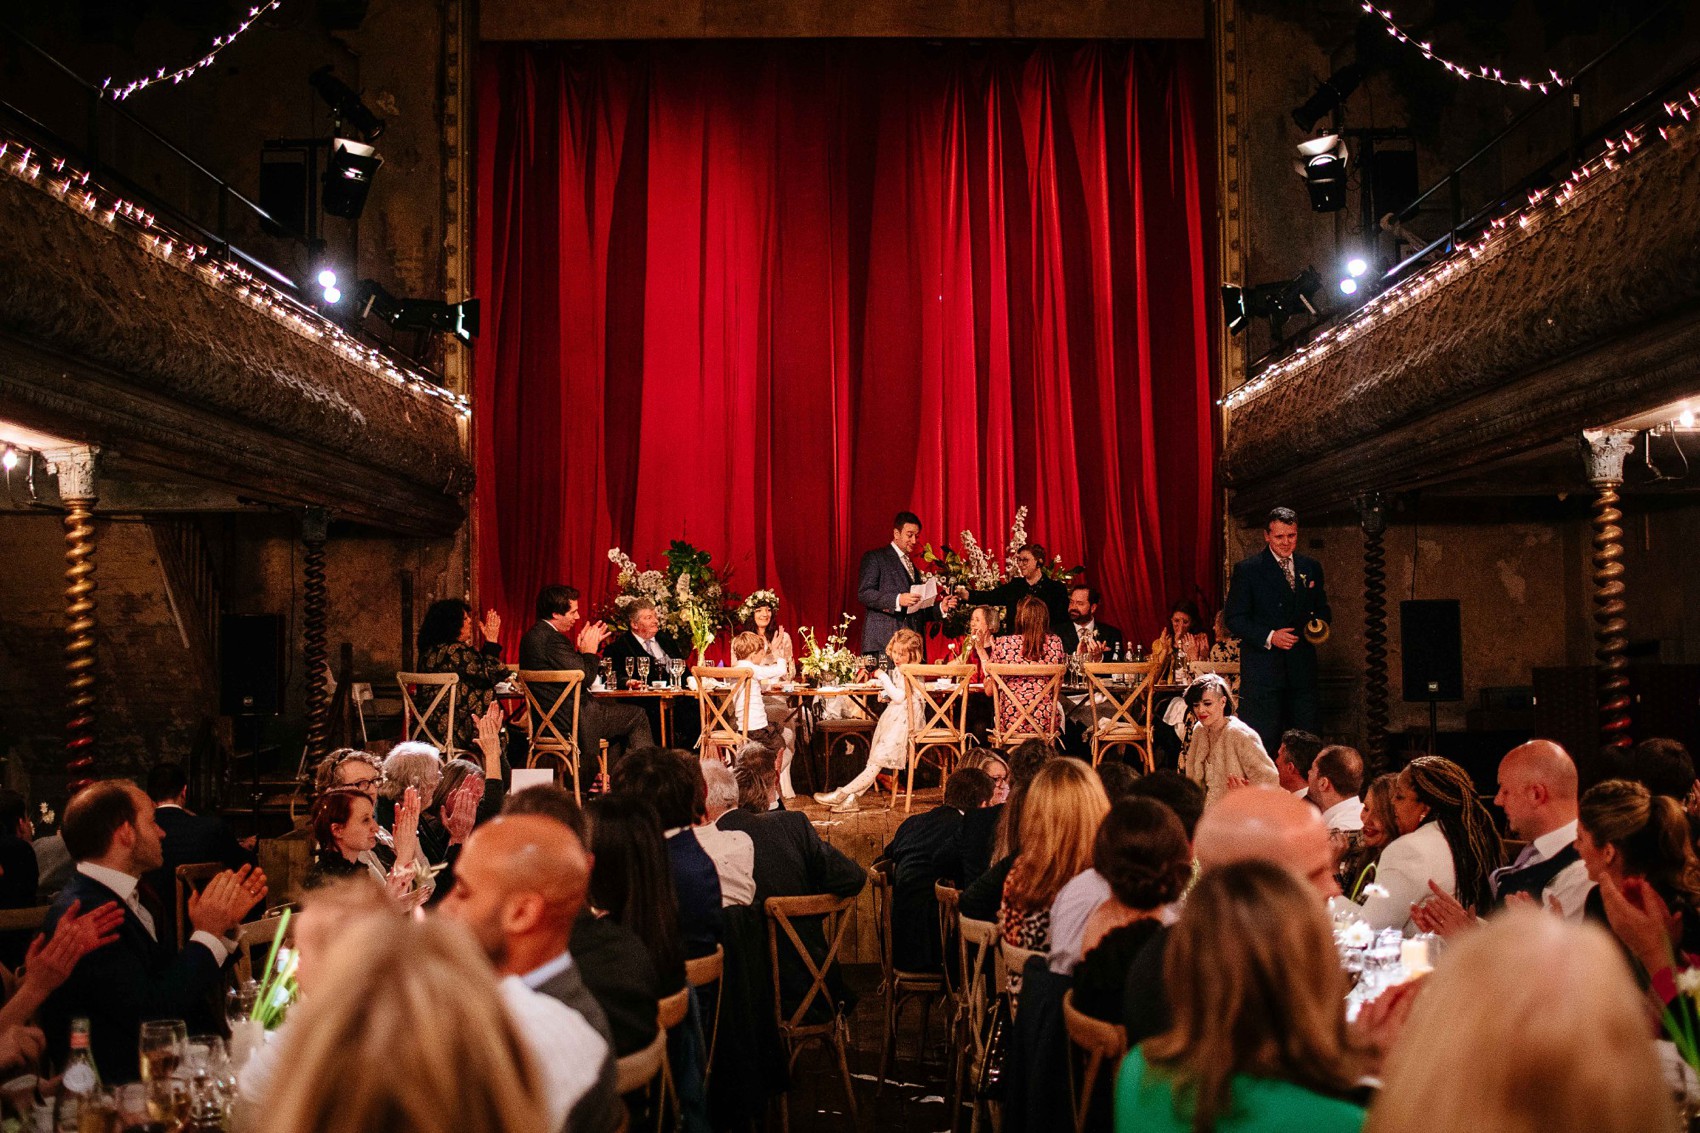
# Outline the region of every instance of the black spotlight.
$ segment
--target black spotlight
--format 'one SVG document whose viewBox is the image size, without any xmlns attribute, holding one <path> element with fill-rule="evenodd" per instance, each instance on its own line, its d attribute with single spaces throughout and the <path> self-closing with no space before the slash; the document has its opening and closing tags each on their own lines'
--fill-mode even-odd
<svg viewBox="0 0 1700 1133">
<path fill-rule="evenodd" d="M 1242 287 L 1231 285 L 1223 285 L 1221 291 L 1226 327 L 1230 334 L 1238 334 L 1245 326 L 1249 317 L 1246 294 Z"/>
<path fill-rule="evenodd" d="M 1277 341 L 1282 340 L 1285 322 L 1292 316 L 1307 313 L 1314 316 L 1318 313 L 1311 299 L 1322 289 L 1322 278 L 1314 267 L 1308 267 L 1293 279 L 1261 284 L 1248 288 L 1226 285 L 1221 289 L 1228 331 L 1234 335 L 1243 330 L 1251 318 L 1268 318 L 1272 337 Z"/>
<path fill-rule="evenodd" d="M 1298 144 L 1299 158 L 1295 166 L 1305 179 L 1313 210 L 1317 212 L 1333 212 L 1343 209 L 1346 202 L 1348 150 L 1342 138 L 1334 134 L 1325 134 Z"/>
<path fill-rule="evenodd" d="M 455 303 L 426 299 L 398 299 L 374 280 L 364 280 L 360 282 L 356 305 L 362 317 L 374 315 L 398 329 L 447 332 L 467 343 L 479 335 L 480 328 L 480 300 L 474 298 Z"/>
<path fill-rule="evenodd" d="M 1291 116 L 1300 129 L 1308 133 L 1313 130 L 1317 122 L 1334 111 L 1357 89 L 1363 79 L 1363 69 L 1356 63 L 1351 63 L 1335 72 L 1317 86 L 1316 90 L 1306 102 L 1293 110 Z"/>
<path fill-rule="evenodd" d="M 334 138 L 328 162 L 322 177 L 322 204 L 326 214 L 357 220 L 362 214 L 373 178 L 383 161 L 372 146 L 344 138 Z"/>
<path fill-rule="evenodd" d="M 340 122 L 348 125 L 367 142 L 374 142 L 385 130 L 385 122 L 366 106 L 355 91 L 333 73 L 333 65 L 327 64 L 309 75 L 309 83 L 327 104 Z"/>
</svg>

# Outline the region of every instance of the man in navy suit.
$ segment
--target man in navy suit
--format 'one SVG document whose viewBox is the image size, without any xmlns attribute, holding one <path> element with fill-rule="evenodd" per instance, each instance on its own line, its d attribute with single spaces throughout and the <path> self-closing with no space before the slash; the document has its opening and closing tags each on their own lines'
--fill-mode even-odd
<svg viewBox="0 0 1700 1133">
<path fill-rule="evenodd" d="M 230 935 L 267 892 L 264 872 L 248 867 L 218 874 L 188 905 L 193 934 L 180 952 L 162 945 L 158 933 L 167 909 L 139 879 L 163 863 L 163 832 L 154 820 L 154 804 L 141 789 L 126 780 L 99 781 L 78 793 L 67 805 L 61 830 L 77 870 L 56 898 L 43 929 L 50 934 L 73 901 L 86 911 L 116 900 L 125 912 L 116 941 L 82 957 L 65 983 L 49 996 L 40 1013 L 51 1057 L 63 1062 L 72 1018 L 89 1018 L 93 1057 L 109 1081 L 124 1082 L 138 1078 L 138 1037 L 143 1020 L 186 1019 L 190 1033 L 217 1033 L 222 967 L 235 945 Z"/>
<path fill-rule="evenodd" d="M 954 598 L 943 596 L 939 604 L 917 610 L 920 598 L 909 591 L 924 580 L 911 559 L 920 540 L 921 522 L 913 512 L 901 511 L 894 517 L 891 543 L 863 554 L 859 568 L 858 599 L 865 609 L 861 646 L 864 654 L 880 654 L 897 630 L 910 629 L 923 634 L 926 623 L 937 620 L 954 605 Z"/>
<path fill-rule="evenodd" d="M 176 868 L 183 865 L 216 862 L 232 870 L 257 863 L 254 854 L 240 843 L 222 818 L 195 814 L 187 809 L 188 777 L 181 765 L 169 761 L 156 764 L 148 773 L 147 790 L 155 805 L 155 822 L 165 833 L 163 848 L 164 865 L 146 875 L 142 880 L 170 907 L 175 898 Z M 168 915 L 158 926 L 161 941 L 171 948 L 177 948 L 175 915 Z"/>
<path fill-rule="evenodd" d="M 1260 734 L 1267 752 L 1277 751 L 1282 731 L 1292 727 L 1318 734 L 1316 649 L 1303 635 L 1310 620 L 1332 621 L 1321 566 L 1316 560 L 1296 553 L 1298 526 L 1296 512 L 1281 506 L 1270 511 L 1265 528 L 1266 549 L 1239 562 L 1233 570 L 1224 611 L 1227 627 L 1241 642 L 1241 686 L 1239 715 Z"/>
</svg>

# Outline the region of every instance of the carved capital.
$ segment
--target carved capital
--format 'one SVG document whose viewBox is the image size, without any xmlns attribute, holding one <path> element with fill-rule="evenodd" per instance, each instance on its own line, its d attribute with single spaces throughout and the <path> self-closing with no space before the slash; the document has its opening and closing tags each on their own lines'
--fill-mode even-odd
<svg viewBox="0 0 1700 1133">
<path fill-rule="evenodd" d="M 1379 491 L 1371 491 L 1361 494 L 1355 501 L 1362 529 L 1366 536 L 1375 537 L 1384 533 L 1386 528 L 1385 497 Z"/>
<path fill-rule="evenodd" d="M 302 511 L 301 538 L 304 543 L 324 543 L 328 537 L 328 527 L 331 517 L 329 509 L 316 506 L 309 506 Z"/>
<path fill-rule="evenodd" d="M 98 498 L 97 478 L 98 446 L 83 445 L 59 449 L 45 450 L 42 454 L 48 466 L 48 470 L 57 477 L 59 493 L 62 500 L 82 500 L 91 502 Z"/>
<path fill-rule="evenodd" d="M 1589 429 L 1583 431 L 1585 468 L 1588 482 L 1593 485 L 1622 483 L 1624 461 L 1632 453 L 1638 433 L 1634 430 L 1614 429 Z"/>
</svg>

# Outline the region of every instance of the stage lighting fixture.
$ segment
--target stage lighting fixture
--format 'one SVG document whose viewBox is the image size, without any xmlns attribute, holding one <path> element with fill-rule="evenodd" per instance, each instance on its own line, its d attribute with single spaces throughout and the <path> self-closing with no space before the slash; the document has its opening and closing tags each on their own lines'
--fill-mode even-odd
<svg viewBox="0 0 1700 1133">
<path fill-rule="evenodd" d="M 1346 266 L 1348 275 L 1354 279 L 1362 276 L 1368 271 L 1368 263 L 1362 256 L 1355 256 L 1348 259 Z"/>
<path fill-rule="evenodd" d="M 427 299 L 398 299 L 375 281 L 370 279 L 360 281 L 355 304 L 362 317 L 373 315 L 398 329 L 448 332 L 468 343 L 480 333 L 480 300 L 473 298 L 456 303 Z"/>
<path fill-rule="evenodd" d="M 1358 291 L 1359 287 L 1357 280 L 1349 276 L 1341 279 L 1339 283 L 1339 287 L 1342 293 L 1348 295 L 1353 295 Z"/>
<path fill-rule="evenodd" d="M 343 294 L 338 284 L 338 277 L 334 269 L 327 267 L 319 269 L 315 277 L 315 281 L 319 289 L 320 302 L 327 305 L 336 305 L 341 301 Z"/>
<path fill-rule="evenodd" d="M 1316 90 L 1306 102 L 1293 110 L 1291 116 L 1300 129 L 1307 132 L 1311 131 L 1319 120 L 1333 112 L 1357 89 L 1363 79 L 1363 70 L 1358 64 L 1352 63 L 1333 73 L 1330 77 L 1319 84 Z"/>
<path fill-rule="evenodd" d="M 6 471 L 10 471 L 16 468 L 20 461 L 19 455 L 16 449 L 8 444 L 5 449 L 3 455 L 0 455 L 0 463 Z"/>
<path fill-rule="evenodd" d="M 309 83 L 325 102 L 340 121 L 352 127 L 365 142 L 374 142 L 384 131 L 386 123 L 366 106 L 357 93 L 333 73 L 334 65 L 327 64 L 310 75 Z"/>
<path fill-rule="evenodd" d="M 1230 334 L 1238 334 L 1248 322 L 1248 315 L 1245 292 L 1241 287 L 1230 285 L 1223 285 L 1221 291 L 1226 327 Z"/>
<path fill-rule="evenodd" d="M 1308 267 L 1293 279 L 1261 284 L 1248 288 L 1227 285 L 1222 288 L 1224 304 L 1230 333 L 1239 333 L 1252 317 L 1269 319 L 1272 337 L 1278 341 L 1283 338 L 1284 324 L 1288 318 L 1302 312 L 1314 315 L 1318 312 L 1311 300 L 1322 287 L 1321 275 L 1312 267 Z"/>
<path fill-rule="evenodd" d="M 1298 145 L 1299 159 L 1295 164 L 1297 171 L 1305 178 L 1313 210 L 1317 212 L 1334 212 L 1344 208 L 1346 201 L 1346 180 L 1349 152 L 1343 140 L 1336 134 L 1324 134 Z"/>
<path fill-rule="evenodd" d="M 357 220 L 363 211 L 373 178 L 382 161 L 372 146 L 341 137 L 333 139 L 329 161 L 322 178 L 323 187 L 322 201 L 326 214 Z"/>
<path fill-rule="evenodd" d="M 335 286 L 337 282 L 337 277 L 334 271 L 327 268 L 320 271 L 317 276 L 317 280 L 321 288 L 330 288 Z"/>
</svg>

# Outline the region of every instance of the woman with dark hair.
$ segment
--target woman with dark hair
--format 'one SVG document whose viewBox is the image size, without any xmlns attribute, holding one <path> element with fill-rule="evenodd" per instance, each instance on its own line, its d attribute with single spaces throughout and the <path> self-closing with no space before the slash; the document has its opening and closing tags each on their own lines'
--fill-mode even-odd
<svg viewBox="0 0 1700 1133">
<path fill-rule="evenodd" d="M 1314 890 L 1274 862 L 1246 861 L 1209 869 L 1193 888 L 1166 942 L 1164 972 L 1172 1009 L 1172 1026 L 1127 1054 L 1117 1077 L 1115 1120 L 1116 1133 L 1184 1133 L 1225 1129 L 1245 1132 L 1305 1129 L 1311 1133 L 1357 1133 L 1366 1117 L 1363 1109 L 1348 1100 L 1367 1065 L 1350 1040 L 1345 1014 L 1346 977 L 1338 961 L 1330 922 Z"/>
<path fill-rule="evenodd" d="M 1074 1006 L 1084 1013 L 1112 1023 L 1121 1024 L 1126 977 L 1136 955 L 1162 929 L 1164 909 L 1180 898 L 1192 877 L 1192 850 L 1181 821 L 1169 807 L 1154 799 L 1134 796 L 1115 803 L 1097 830 L 1092 853 L 1092 866 L 1109 884 L 1111 896 L 1087 917 L 1080 959 L 1073 972 Z"/>
<path fill-rule="evenodd" d="M 591 801 L 585 810 L 591 826 L 591 851 L 594 857 L 589 894 L 592 909 L 633 931 L 644 943 L 660 980 L 660 992 L 665 997 L 685 987 L 685 955 L 679 928 L 679 908 L 662 827 L 656 811 L 645 799 L 629 794 L 613 793 Z"/>
<path fill-rule="evenodd" d="M 1176 660 L 1199 661 L 1208 659 L 1210 651 L 1210 638 L 1196 603 L 1189 599 L 1182 598 L 1170 604 L 1168 622 L 1151 647 L 1152 659 L 1160 663 L 1159 672 L 1166 675 L 1170 672 Z"/>
<path fill-rule="evenodd" d="M 429 870 L 418 848 L 419 798 L 410 791 L 398 806 L 394 834 L 398 865 L 387 872 L 374 851 L 380 832 L 371 798 L 356 790 L 332 790 L 318 797 L 310 818 L 313 856 L 304 884 L 310 888 L 336 878 L 369 873 L 374 879 L 387 886 L 393 897 L 406 898 L 410 893 L 429 894 L 431 884 Z"/>
<path fill-rule="evenodd" d="M 1006 791 L 991 842 L 989 862 L 982 866 L 979 857 L 965 844 L 962 856 L 964 871 L 959 907 L 963 916 L 980 920 L 995 920 L 1001 902 L 1004 885 L 1021 847 L 1022 814 L 1028 790 L 1040 771 L 1049 761 L 1060 757 L 1054 746 L 1042 740 L 1029 740 L 1017 745 L 1009 754 L 1005 763 Z M 987 810 L 1000 809 L 996 804 Z"/>
<path fill-rule="evenodd" d="M 1489 875 L 1503 864 L 1503 847 L 1490 815 L 1480 801 L 1470 775 L 1456 763 L 1435 755 L 1418 756 L 1396 777 L 1392 803 L 1399 836 L 1381 853 L 1375 884 L 1364 899 L 1361 917 L 1372 929 L 1402 928 L 1408 935 L 1417 929 L 1410 908 L 1431 896 L 1430 883 L 1465 906 L 1486 913 L 1495 902 Z"/>
<path fill-rule="evenodd" d="M 1184 701 L 1196 723 L 1181 759 L 1181 771 L 1205 788 L 1207 807 L 1225 794 L 1230 787 L 1243 784 L 1279 784 L 1279 774 L 1255 730 L 1235 716 L 1231 693 L 1226 681 L 1214 674 L 1203 674 L 1193 681 L 1184 695 Z"/>
<path fill-rule="evenodd" d="M 1035 664 L 1058 665 L 1065 663 L 1063 639 L 1050 631 L 1050 616 L 1045 603 L 1030 595 L 1017 603 L 1014 621 L 1014 633 L 993 639 L 989 656 L 990 663 L 1001 665 Z M 1058 707 L 1054 699 L 1047 702 L 1043 699 L 1049 682 L 1044 678 L 1015 676 L 1003 680 L 1009 695 L 998 705 L 998 726 L 1000 731 L 1014 730 L 1023 719 L 1020 708 L 1025 708 L 1033 725 L 1041 729 L 1058 727 Z"/>
<path fill-rule="evenodd" d="M 1637 879 L 1657 894 L 1671 913 L 1681 918 L 1681 936 L 1676 942 L 1679 953 L 1700 953 L 1700 866 L 1688 837 L 1688 824 L 1681 803 L 1666 795 L 1654 795 L 1641 783 L 1619 779 L 1605 781 L 1589 789 L 1580 800 L 1576 846 L 1595 888 L 1588 893 L 1583 906 L 1584 917 L 1609 928 L 1604 899 L 1599 884 L 1608 879 L 1622 889 L 1626 880 Z"/>
<path fill-rule="evenodd" d="M 651 747 L 631 752 L 613 768 L 611 786 L 613 794 L 639 798 L 651 807 L 662 826 L 667 858 L 672 877 L 676 919 L 683 954 L 692 958 L 710 954 L 721 941 L 724 932 L 722 891 L 716 865 L 696 836 L 695 825 L 705 808 L 706 784 L 694 754 L 682 750 Z"/>
<path fill-rule="evenodd" d="M 502 662 L 499 635 L 501 620 L 495 610 L 488 610 L 483 621 L 475 624 L 471 607 L 459 599 L 442 599 L 428 607 L 421 624 L 417 641 L 420 671 L 428 673 L 456 673 L 459 677 L 454 735 L 456 749 L 477 751 L 477 719 L 487 713 L 494 701 L 496 686 L 508 676 L 509 668 Z M 446 740 L 448 702 L 446 697 L 427 721 L 433 735 Z M 475 635 L 482 642 L 475 647 Z"/>
</svg>

